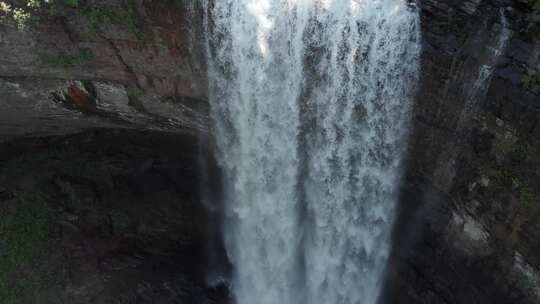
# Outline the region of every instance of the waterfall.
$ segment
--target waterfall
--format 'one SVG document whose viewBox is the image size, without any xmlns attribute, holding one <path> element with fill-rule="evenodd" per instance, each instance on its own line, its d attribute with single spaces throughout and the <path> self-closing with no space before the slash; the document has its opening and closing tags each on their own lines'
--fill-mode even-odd
<svg viewBox="0 0 540 304">
<path fill-rule="evenodd" d="M 501 28 L 496 38 L 495 46 L 487 48 L 487 53 L 484 60 L 481 64 L 477 78 L 470 90 L 466 106 L 466 110 L 473 111 L 471 103 L 480 102 L 486 95 L 490 85 L 497 62 L 506 49 L 507 45 L 513 34 L 509 27 L 507 18 L 503 9 L 499 9 L 500 25 Z"/>
<path fill-rule="evenodd" d="M 232 287 L 238 304 L 339 304 L 375 304 L 379 295 L 383 274 L 391 243 L 390 236 L 393 221 L 400 161 L 404 152 L 417 72 L 420 40 L 418 15 L 415 7 L 401 0 L 205 0 L 208 47 L 209 92 L 218 157 L 224 173 L 225 218 L 224 237 L 227 251 L 234 268 Z"/>
<path fill-rule="evenodd" d="M 482 54 L 478 63 L 478 68 L 474 76 L 473 81 L 463 81 L 461 74 L 455 81 L 459 85 L 463 87 L 461 89 L 464 93 L 465 102 L 458 119 L 456 129 L 459 132 L 466 138 L 470 135 L 466 129 L 470 126 L 470 121 L 477 113 L 480 105 L 485 99 L 491 84 L 496 67 L 501 57 L 505 52 L 509 42 L 513 35 L 512 29 L 510 30 L 508 22 L 504 9 L 499 9 L 499 30 L 493 24 L 486 22 L 481 30 L 476 34 L 480 37 L 486 37 L 488 41 L 484 42 L 483 49 L 480 53 Z M 448 160 L 457 157 L 457 150 L 451 149 L 442 156 L 442 162 L 448 163 Z M 491 30 L 491 33 L 486 33 L 486 30 Z M 451 157 L 448 155 L 451 151 L 453 154 Z M 447 166 L 441 165 L 440 168 L 444 168 Z M 482 43 L 474 41 L 478 44 Z"/>
</svg>

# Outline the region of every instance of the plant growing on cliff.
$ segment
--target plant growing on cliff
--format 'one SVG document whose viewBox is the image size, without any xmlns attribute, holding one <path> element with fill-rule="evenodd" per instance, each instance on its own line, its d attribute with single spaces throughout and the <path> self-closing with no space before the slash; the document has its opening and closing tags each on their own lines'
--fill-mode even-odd
<svg viewBox="0 0 540 304">
<path fill-rule="evenodd" d="M 99 31 L 111 25 L 117 25 L 125 28 L 140 40 L 144 38 L 142 30 L 142 24 L 135 7 L 135 1 L 130 0 L 125 3 L 125 9 L 120 9 L 117 7 L 106 5 L 93 5 L 87 8 L 84 12 L 90 22 L 91 26 L 94 31 Z"/>
<path fill-rule="evenodd" d="M 16 6 L 5 1 L 0 1 L 0 16 L 2 19 L 11 18 L 19 30 L 26 30 L 28 26 L 38 21 L 40 14 L 44 12 L 50 15 L 64 15 L 67 8 L 78 8 L 79 4 L 79 0 L 28 0 L 20 3 Z"/>
<path fill-rule="evenodd" d="M 94 58 L 94 55 L 90 49 L 82 49 L 76 54 L 72 55 L 68 54 L 58 55 L 40 54 L 40 61 L 44 64 L 52 67 L 56 67 L 63 68 L 72 67 L 83 64 L 90 61 Z"/>
<path fill-rule="evenodd" d="M 535 0 L 533 6 L 533 8 L 536 10 L 534 11 L 540 12 L 540 0 Z"/>
<path fill-rule="evenodd" d="M 22 30 L 26 29 L 28 25 L 32 19 L 32 15 L 25 8 L 15 7 L 1 0 L 0 5 L 0 18 L 3 20 L 10 18 L 14 21 L 18 29 Z"/>
<path fill-rule="evenodd" d="M 528 90 L 531 91 L 536 94 L 540 93 L 540 77 L 539 73 L 534 71 L 530 69 L 527 69 L 525 73 L 522 77 L 521 82 L 523 87 Z"/>
<path fill-rule="evenodd" d="M 535 14 L 540 16 L 540 0 L 529 0 L 530 5 L 531 3 L 532 8 L 535 13 Z"/>
<path fill-rule="evenodd" d="M 11 19 L 18 29 L 23 30 L 27 30 L 31 25 L 35 25 L 44 17 L 66 17 L 72 14 L 80 14 L 88 18 L 92 30 L 97 32 L 109 26 L 114 25 L 124 28 L 135 36 L 139 40 L 144 40 L 145 36 L 142 27 L 143 23 L 137 11 L 136 1 L 132 0 L 121 0 L 119 5 L 113 5 L 105 3 L 96 3 L 92 1 L 70 0 L 28 0 L 23 2 L 7 1 L 0 1 L 0 19 Z"/>
<path fill-rule="evenodd" d="M 0 210 L 0 242 L 1 246 L 0 257 L 0 303 L 26 303 L 32 296 L 30 290 L 35 291 L 34 287 L 39 284 L 40 278 L 33 266 L 37 259 L 42 255 L 47 243 L 49 225 L 50 211 L 41 193 L 27 193 L 18 197 L 11 206 L 4 205 Z"/>
</svg>

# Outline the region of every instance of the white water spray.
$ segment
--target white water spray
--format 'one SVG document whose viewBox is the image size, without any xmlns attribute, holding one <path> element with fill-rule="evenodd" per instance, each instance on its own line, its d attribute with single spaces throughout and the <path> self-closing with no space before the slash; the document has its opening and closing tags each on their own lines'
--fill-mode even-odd
<svg viewBox="0 0 540 304">
<path fill-rule="evenodd" d="M 233 291 L 238 304 L 339 304 L 374 304 L 379 295 L 384 268 L 390 249 L 390 232 L 393 220 L 400 160 L 404 151 L 419 56 L 419 25 L 416 10 L 400 0 L 214 0 L 205 4 L 208 40 L 210 95 L 219 158 L 224 171 L 226 211 L 225 238 L 228 253 L 234 266 Z"/>
</svg>

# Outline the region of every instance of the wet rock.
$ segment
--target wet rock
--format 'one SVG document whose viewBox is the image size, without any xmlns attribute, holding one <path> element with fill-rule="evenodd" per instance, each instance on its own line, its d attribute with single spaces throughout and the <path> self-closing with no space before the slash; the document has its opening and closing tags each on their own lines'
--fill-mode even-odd
<svg viewBox="0 0 540 304">
<path fill-rule="evenodd" d="M 527 275 L 515 275 L 515 252 L 521 252 L 522 273 L 534 273 L 523 269 L 538 271 L 540 264 L 538 256 L 540 240 L 538 204 L 524 204 L 530 198 L 537 203 L 539 195 L 540 180 L 536 138 L 540 137 L 539 130 L 540 113 L 535 105 L 539 101 L 524 86 L 524 72 L 537 69 L 539 47 L 537 26 L 530 22 L 530 8 L 529 3 L 514 1 L 446 1 L 429 0 L 420 2 L 422 17 L 424 44 L 430 46 L 423 49 L 421 81 L 416 103 L 414 127 L 411 132 L 409 157 L 395 235 L 394 252 L 389 273 L 386 303 L 425 303 L 530 304 L 539 302 L 533 291 L 540 285 L 533 279 L 524 279 Z M 485 64 L 494 72 L 482 86 L 476 86 Z M 499 36 L 506 23 L 511 39 L 505 45 Z"/>
<path fill-rule="evenodd" d="M 514 85 L 519 85 L 522 83 L 523 79 L 523 74 L 520 70 L 515 67 L 511 66 L 509 66 L 504 68 L 496 70 L 496 75 L 501 78 L 505 79 L 509 81 Z"/>
<path fill-rule="evenodd" d="M 522 284 L 526 285 L 532 297 L 535 297 L 540 302 L 540 271 L 534 268 L 524 260 L 523 256 L 516 251 L 514 254 L 514 263 L 512 269 L 517 280 Z"/>
<path fill-rule="evenodd" d="M 50 228 L 43 248 L 39 248 L 39 267 L 28 267 L 17 270 L 29 276 L 17 281 L 25 286 L 25 293 L 32 298 L 38 295 L 47 303 L 68 302 L 73 304 L 134 302 L 139 303 L 203 303 L 211 301 L 205 290 L 205 248 L 214 241 L 214 236 L 207 234 L 206 210 L 200 200 L 197 166 L 199 140 L 191 133 L 178 134 L 116 129 L 96 129 L 75 135 L 21 139 L 0 144 L 0 184 L 7 186 L 0 189 L 0 202 L 13 197 L 7 189 L 15 189 L 18 198 L 39 197 L 39 203 L 46 206 Z M 220 302 L 226 293 L 208 290 L 208 295 Z M 54 301 L 45 300 L 45 293 L 54 295 Z M 20 187 L 26 184 L 31 176 L 31 186 Z M 56 277 L 53 281 L 46 281 L 47 277 Z M 212 252 L 218 256 L 225 252 Z"/>
<path fill-rule="evenodd" d="M 490 183 L 490 179 L 488 177 L 484 176 L 482 177 L 481 177 L 479 182 L 481 186 L 485 188 L 489 187 Z"/>
<path fill-rule="evenodd" d="M 96 111 L 96 105 L 95 96 L 91 96 L 91 94 L 77 84 L 73 84 L 69 86 L 64 94 L 64 103 L 68 106 L 73 107 L 83 112 L 91 113 Z"/>
<path fill-rule="evenodd" d="M 205 133 L 208 129 L 205 54 L 201 14 L 193 0 L 172 6 L 168 1 L 135 1 L 145 40 L 120 24 L 95 32 L 85 14 L 67 14 L 64 19 L 44 18 L 42 25 L 24 33 L 0 21 L 0 79 L 0 142 L 18 137 L 43 136 L 45 141 L 11 142 L 0 147 L 0 183 L 10 191 L 0 190 L 0 201 L 7 202 L 18 192 L 40 190 L 51 195 L 50 205 L 60 214 L 52 243 L 60 249 L 44 263 L 70 272 L 71 276 L 55 296 L 70 295 L 68 303 L 96 303 L 100 300 L 119 303 L 174 302 L 206 303 L 203 284 L 197 278 L 205 233 L 199 225 L 205 221 L 193 196 L 197 177 L 193 173 L 196 160 L 187 156 L 197 144 L 192 140 L 156 133 L 124 131 L 88 131 L 81 135 L 50 138 L 53 134 L 75 133 L 92 127 L 150 128 L 177 132 L 184 129 Z M 389 272 L 388 303 L 441 304 L 479 304 L 538 303 L 538 270 L 540 266 L 540 230 L 537 204 L 540 176 L 537 140 L 540 136 L 540 106 L 537 92 L 524 89 L 524 72 L 540 70 L 540 45 L 537 26 L 530 23 L 530 4 L 526 1 L 492 1 L 427 0 L 415 2 L 421 10 L 423 38 L 422 70 L 410 139 L 410 151 L 395 237 L 394 255 Z M 513 38 L 505 49 L 497 49 L 498 35 L 504 23 L 505 16 Z M 481 86 L 485 92 L 472 91 L 485 64 L 494 78 Z M 51 92 L 61 92 L 71 111 L 48 101 Z M 221 302 L 229 287 L 217 286 L 209 291 L 214 302 Z M 75 60 L 86 49 L 94 55 L 87 61 Z M 120 1 L 108 0 L 99 2 L 119 9 Z M 366 112 L 359 106 L 354 113 L 361 122 Z M 499 52 L 500 56 L 492 60 L 486 56 Z M 22 175 L 31 176 L 29 183 Z M 71 154 L 66 147 L 75 147 Z"/>
<path fill-rule="evenodd" d="M 188 128 L 193 129 L 205 129 L 204 113 L 198 114 L 199 106 L 193 107 L 162 106 L 161 99 L 169 96 L 194 100 L 201 104 L 205 104 L 207 86 L 206 82 L 205 55 L 206 51 L 202 37 L 202 19 L 196 3 L 186 2 L 132 1 L 105 0 L 101 1 L 82 1 L 77 8 L 66 8 L 67 14 L 51 14 L 44 9 L 37 20 L 23 32 L 16 28 L 9 18 L 3 18 L 0 22 L 0 50 L 5 60 L 0 60 L 0 95 L 2 95 L 0 121 L 0 140 L 23 135 L 47 135 L 64 134 L 94 127 L 128 127 L 175 130 Z M 124 16 L 126 20 L 106 24 L 96 23 L 89 13 L 91 7 L 116 15 Z M 48 104 L 51 94 L 56 92 L 62 104 L 85 114 L 91 114 L 98 117 L 84 117 Z M 18 6 L 20 1 L 5 1 L 13 6 Z M 124 102 L 127 95 L 132 102 Z M 126 10 L 126 6 L 133 5 L 131 10 Z M 149 108 L 149 113 L 140 113 Z M 129 95 L 143 95 L 135 98 Z"/>
<path fill-rule="evenodd" d="M 6 201 L 12 199 L 14 197 L 12 193 L 6 189 L 0 187 L 0 201 Z"/>
<path fill-rule="evenodd" d="M 449 230 L 448 234 L 452 237 L 456 250 L 464 251 L 466 254 L 474 256 L 484 256 L 490 253 L 489 244 L 489 234 L 482 225 L 473 218 L 469 216 L 456 213 L 453 213 L 452 220 L 448 228 Z"/>
<path fill-rule="evenodd" d="M 151 1 L 134 1 L 135 10 L 131 11 L 130 22 L 112 22 L 112 24 L 96 24 L 96 20 L 91 20 L 91 14 L 81 12 L 89 7 L 82 3 L 78 9 L 71 9 L 66 15 L 60 16 L 49 15 L 45 12 L 40 16 L 38 24 L 22 32 L 5 20 L 0 23 L 0 51 L 8 60 L 0 61 L 0 75 L 18 78 L 31 77 L 62 79 L 103 80 L 134 86 L 140 85 L 144 90 L 163 95 L 180 95 L 203 99 L 206 94 L 205 54 L 204 39 L 200 39 L 202 27 L 202 21 L 191 3 L 184 2 L 176 4 Z M 112 14 L 126 14 L 125 2 L 116 0 L 107 0 L 92 4 Z M 9 4 L 17 5 L 17 1 L 5 1 Z M 143 77 L 149 80 L 137 83 Z"/>
<path fill-rule="evenodd" d="M 512 57 L 515 61 L 523 64 L 527 64 L 530 60 L 531 58 L 532 52 L 534 48 L 533 44 L 525 42 L 525 41 L 518 39 L 513 39 L 509 45 L 508 56 Z"/>
</svg>

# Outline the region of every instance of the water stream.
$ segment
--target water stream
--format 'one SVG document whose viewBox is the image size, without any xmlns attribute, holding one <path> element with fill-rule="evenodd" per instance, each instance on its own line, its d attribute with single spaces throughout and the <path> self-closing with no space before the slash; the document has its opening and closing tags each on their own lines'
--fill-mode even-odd
<svg viewBox="0 0 540 304">
<path fill-rule="evenodd" d="M 400 0 L 209 0 L 205 3 L 211 107 L 218 157 L 224 173 L 226 215 L 224 233 L 226 248 L 234 268 L 232 287 L 237 304 L 330 304 L 376 304 L 391 244 L 390 233 L 394 217 L 400 164 L 404 151 L 417 74 L 420 48 L 419 20 L 416 8 Z"/>
</svg>

